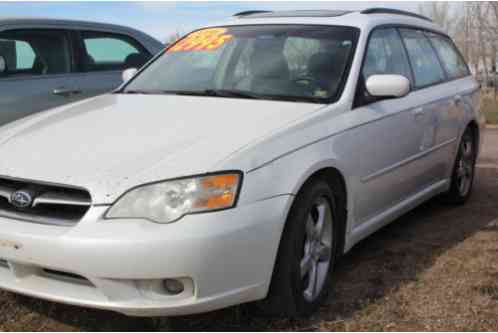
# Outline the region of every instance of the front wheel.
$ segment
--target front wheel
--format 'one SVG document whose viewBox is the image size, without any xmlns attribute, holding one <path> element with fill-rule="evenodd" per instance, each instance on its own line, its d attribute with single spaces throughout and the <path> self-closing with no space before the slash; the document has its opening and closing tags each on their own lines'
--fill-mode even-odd
<svg viewBox="0 0 498 333">
<path fill-rule="evenodd" d="M 457 153 L 457 156 L 453 170 L 451 181 L 450 190 L 446 193 L 443 196 L 444 201 L 454 204 L 464 204 L 470 197 L 472 190 L 475 171 L 475 166 L 477 153 L 477 149 L 474 138 L 473 133 L 469 127 L 464 133 Z"/>
<path fill-rule="evenodd" d="M 289 214 L 280 244 L 277 260 L 268 297 L 259 304 L 265 314 L 274 315 L 282 315 L 290 317 L 299 317 L 311 315 L 327 296 L 329 287 L 332 269 L 335 261 L 337 244 L 336 210 L 333 192 L 324 180 L 314 180 L 307 184 L 297 196 Z"/>
</svg>

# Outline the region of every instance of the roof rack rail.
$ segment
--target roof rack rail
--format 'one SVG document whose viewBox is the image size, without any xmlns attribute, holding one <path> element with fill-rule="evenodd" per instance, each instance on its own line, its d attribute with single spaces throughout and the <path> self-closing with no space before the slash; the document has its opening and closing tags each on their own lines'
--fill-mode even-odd
<svg viewBox="0 0 498 333">
<path fill-rule="evenodd" d="M 246 15 L 259 14 L 270 13 L 273 11 L 263 10 L 247 10 L 249 11 L 245 11 L 239 12 L 233 15 L 235 17 L 248 16 Z"/>
<path fill-rule="evenodd" d="M 406 11 L 395 9 L 389 8 L 373 7 L 375 8 L 370 8 L 360 11 L 361 14 L 389 14 L 402 15 L 409 16 L 421 19 L 428 21 L 433 22 L 431 19 L 425 16 L 418 14 Z"/>
</svg>

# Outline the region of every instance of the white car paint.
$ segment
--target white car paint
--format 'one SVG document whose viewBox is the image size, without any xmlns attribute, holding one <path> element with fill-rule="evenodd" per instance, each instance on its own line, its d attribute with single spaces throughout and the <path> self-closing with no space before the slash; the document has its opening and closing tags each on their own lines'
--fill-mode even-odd
<svg viewBox="0 0 498 333">
<path fill-rule="evenodd" d="M 268 291 L 279 242 L 288 212 L 295 196 L 305 181 L 316 172 L 325 168 L 334 168 L 343 175 L 347 191 L 347 217 L 344 252 L 371 233 L 422 202 L 447 189 L 458 143 L 465 127 L 472 121 L 482 123 L 478 105 L 478 85 L 471 76 L 411 92 L 402 98 L 385 100 L 353 109 L 352 104 L 370 29 L 383 24 L 409 24 L 440 31 L 433 23 L 398 15 L 366 15 L 354 13 L 335 18 L 282 18 L 233 20 L 223 25 L 260 24 L 317 24 L 358 26 L 362 31 L 343 95 L 332 105 L 201 97 L 134 95 L 106 95 L 23 119 L 0 129 L 0 175 L 49 183 L 64 184 L 89 189 L 93 206 L 80 222 L 72 227 L 36 224 L 0 217 L 0 255 L 6 267 L 0 266 L 0 288 L 51 300 L 143 316 L 197 313 L 264 298 Z M 241 170 L 244 176 L 239 201 L 234 209 L 186 216 L 176 223 L 162 225 L 139 219 L 112 221 L 102 219 L 110 205 L 127 190 L 144 183 L 225 170 Z M 186 290 L 177 296 L 165 295 L 158 286 L 166 278 L 183 279 Z M 81 275 L 92 283 L 80 284 L 47 276 L 41 271 L 46 268 Z"/>
<path fill-rule="evenodd" d="M 366 88 L 370 95 L 384 97 L 389 95 L 387 94 L 392 94 L 392 97 L 402 97 L 406 95 L 410 92 L 410 81 L 406 77 L 399 75 L 373 75 L 367 79 L 366 84 Z"/>
<path fill-rule="evenodd" d="M 293 121 L 313 113 L 320 105 L 282 102 L 254 101 L 235 99 L 194 98 L 185 96 L 111 95 L 102 96 L 46 113 L 40 118 L 34 118 L 6 135 L 0 134 L 0 151 L 6 156 L 0 163 L 0 169 L 4 175 L 15 174 L 18 178 L 42 180 L 53 183 L 68 184 L 89 189 L 94 204 L 111 204 L 127 189 L 149 182 L 210 172 L 221 161 L 243 147 L 276 129 L 284 127 Z M 142 108 L 145 103 L 152 103 L 152 108 Z"/>
</svg>

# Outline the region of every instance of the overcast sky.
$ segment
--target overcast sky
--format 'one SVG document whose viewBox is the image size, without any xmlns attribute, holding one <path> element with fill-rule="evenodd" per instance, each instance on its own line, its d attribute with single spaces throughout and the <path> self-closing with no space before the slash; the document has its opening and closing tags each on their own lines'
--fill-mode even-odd
<svg viewBox="0 0 498 333">
<path fill-rule="evenodd" d="M 369 2 L 365 1 L 357 2 L 351 1 L 335 2 L 331 1 L 317 2 L 304 1 L 260 2 L 161 2 L 75 2 L 0 2 L 0 17 L 42 17 L 76 19 L 106 22 L 130 26 L 146 32 L 163 41 L 174 32 L 186 33 L 193 29 L 210 22 L 222 20 L 240 11 L 258 9 L 360 9 L 368 7 L 390 7 L 408 10 L 416 11 L 420 2 Z"/>
</svg>

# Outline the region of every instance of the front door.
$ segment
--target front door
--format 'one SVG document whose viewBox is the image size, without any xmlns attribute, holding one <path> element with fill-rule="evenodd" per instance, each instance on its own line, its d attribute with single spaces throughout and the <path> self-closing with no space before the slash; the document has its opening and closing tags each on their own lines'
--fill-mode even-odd
<svg viewBox="0 0 498 333">
<path fill-rule="evenodd" d="M 0 77 L 0 125 L 4 124 L 34 113 L 56 107 L 74 101 L 78 93 L 74 81 L 71 77 L 73 65 L 73 58 L 71 52 L 71 42 L 69 34 L 65 31 L 59 30 L 32 29 L 14 30 L 0 32 L 0 54 L 6 61 L 7 69 Z"/>
</svg>

